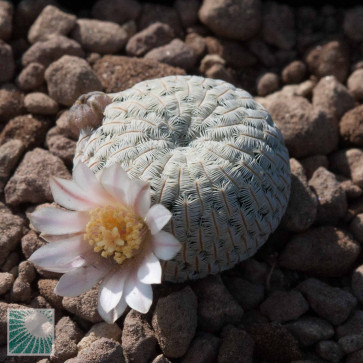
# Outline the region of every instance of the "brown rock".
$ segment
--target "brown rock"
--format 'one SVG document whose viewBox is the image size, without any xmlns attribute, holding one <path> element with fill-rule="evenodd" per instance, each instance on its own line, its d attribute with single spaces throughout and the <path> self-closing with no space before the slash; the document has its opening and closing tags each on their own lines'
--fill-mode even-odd
<svg viewBox="0 0 363 363">
<path fill-rule="evenodd" d="M 198 327 L 204 331 L 213 332 L 217 332 L 222 329 L 222 327 L 228 324 L 236 324 L 241 320 L 243 313 L 242 307 L 235 301 L 222 282 L 220 277 L 216 276 L 210 276 L 206 278 L 198 281 L 193 284 L 193 289 L 198 298 Z"/>
<path fill-rule="evenodd" d="M 354 352 L 363 348 L 363 334 L 353 334 L 340 338 L 338 342 L 340 346 L 344 353 L 348 354 Z"/>
<path fill-rule="evenodd" d="M 350 225 L 349 228 L 350 232 L 353 234 L 357 241 L 363 244 L 363 214 L 358 214 L 353 220 Z"/>
<path fill-rule="evenodd" d="M 208 333 L 197 333 L 197 334 L 191 343 L 190 347 L 185 355 L 182 359 L 181 363 L 205 363 L 212 362 L 216 361 L 218 353 L 218 349 L 220 344 L 220 339 L 213 335 Z"/>
<path fill-rule="evenodd" d="M 230 1 L 224 0 L 205 0 L 199 11 L 199 20 L 216 34 L 223 37 L 245 41 L 251 38 L 259 31 L 261 24 L 261 4 L 259 0 L 246 1 L 246 0 L 239 1 L 235 0 Z"/>
<path fill-rule="evenodd" d="M 230 73 L 223 65 L 219 64 L 215 64 L 207 70 L 205 74 L 206 77 L 209 78 L 216 79 L 220 79 L 230 83 L 233 83 L 234 81 L 232 76 Z"/>
<path fill-rule="evenodd" d="M 24 151 L 24 146 L 21 140 L 10 140 L 6 142 L 2 145 L 0 147 L 0 193 L 3 192 L 3 189 L 12 173 L 15 167 L 18 163 Z"/>
<path fill-rule="evenodd" d="M 102 319 L 97 310 L 98 298 L 98 290 L 96 286 L 90 290 L 82 294 L 77 297 L 64 297 L 62 301 L 63 308 L 72 313 L 90 322 L 95 323 L 102 321 Z M 95 343 L 94 343 L 86 350 L 88 351 Z"/>
<path fill-rule="evenodd" d="M 340 131 L 341 136 L 346 144 L 351 144 L 359 147 L 363 147 L 363 105 L 361 105 L 356 107 L 345 113 L 339 125 Z"/>
<path fill-rule="evenodd" d="M 305 79 L 307 71 L 305 63 L 301 61 L 297 60 L 290 63 L 282 70 L 282 81 L 287 84 L 297 84 L 301 82 Z"/>
<path fill-rule="evenodd" d="M 179 291 L 172 293 L 165 297 L 160 297 L 156 305 L 152 320 L 152 325 L 155 331 L 156 336 L 160 346 L 165 356 L 169 358 L 179 358 L 185 354 L 194 335 L 197 327 L 197 298 L 189 286 Z"/>
<path fill-rule="evenodd" d="M 174 38 L 174 32 L 172 28 L 168 25 L 164 23 L 157 22 L 150 25 L 130 38 L 127 44 L 126 49 L 127 54 L 131 56 L 143 56 L 148 52 L 153 49 L 167 44 L 171 42 Z"/>
<path fill-rule="evenodd" d="M 80 95 L 93 91 L 102 90 L 102 86 L 99 80 L 86 61 L 82 58 L 66 55 L 50 65 L 45 72 L 45 78 L 47 83 L 49 94 L 54 100 L 63 105 L 71 106 Z"/>
<path fill-rule="evenodd" d="M 39 114 L 44 115 L 53 115 L 57 113 L 58 109 L 58 104 L 50 97 L 47 94 L 39 92 L 33 92 L 26 95 L 24 99 L 24 103 L 25 107 L 29 113 Z"/>
<path fill-rule="evenodd" d="M 347 77 L 349 70 L 349 55 L 345 44 L 337 39 L 326 43 L 317 45 L 307 52 L 305 60 L 311 73 L 320 78 L 325 76 L 332 75 L 336 77 L 338 81 L 344 83 Z"/>
<path fill-rule="evenodd" d="M 100 80 L 107 93 L 114 92 L 118 92 L 130 88 L 135 84 L 144 80 L 159 78 L 170 75 L 184 75 L 185 71 L 179 68 L 174 67 L 156 62 L 151 60 L 132 58 L 120 56 L 105 56 L 95 63 L 94 68 L 96 74 Z"/>
<path fill-rule="evenodd" d="M 131 310 L 126 316 L 124 323 L 122 334 L 122 346 L 125 358 L 127 362 L 144 363 L 150 362 L 152 358 L 154 358 L 156 354 L 157 339 L 151 327 L 144 317 L 139 313 L 133 310 Z"/>
<path fill-rule="evenodd" d="M 363 301 L 363 289 L 362 291 L 363 283 L 363 265 L 361 265 L 354 270 L 352 277 L 352 290 L 354 294 L 360 303 L 362 303 Z"/>
<path fill-rule="evenodd" d="M 349 90 L 357 100 L 362 101 L 363 99 L 363 69 L 361 68 L 362 69 L 358 69 L 351 74 L 348 79 L 347 84 Z"/>
<path fill-rule="evenodd" d="M 274 66 L 276 63 L 276 59 L 275 55 L 270 49 L 265 42 L 260 39 L 254 38 L 247 43 L 249 51 L 256 57 L 257 57 L 261 64 L 265 66 L 270 67 Z"/>
<path fill-rule="evenodd" d="M 24 95 L 15 87 L 11 84 L 5 84 L 0 87 L 0 123 L 6 122 L 10 119 L 23 113 L 24 111 Z"/>
<path fill-rule="evenodd" d="M 342 358 L 344 357 L 344 353 L 343 353 L 341 348 L 335 341 L 329 340 L 323 340 L 318 343 L 316 347 L 316 351 L 319 355 L 322 358 L 330 362 L 334 362 L 338 363 L 341 362 Z"/>
<path fill-rule="evenodd" d="M 58 282 L 58 280 L 46 279 L 40 279 L 38 282 L 38 286 L 40 294 L 51 304 L 54 308 L 61 309 L 63 308 L 62 303 L 62 297 L 54 293 L 54 290 Z"/>
<path fill-rule="evenodd" d="M 297 319 L 306 312 L 309 308 L 308 304 L 300 292 L 293 290 L 289 291 L 275 291 L 260 305 L 260 309 L 262 313 L 268 317 L 271 321 L 276 322 L 284 322 Z"/>
<path fill-rule="evenodd" d="M 238 329 L 231 325 L 227 325 L 221 333 L 222 342 L 221 343 L 218 354 L 218 363 L 228 363 L 232 362 L 245 363 L 252 363 L 253 361 L 254 342 L 250 335 L 244 330 Z"/>
<path fill-rule="evenodd" d="M 18 76 L 16 82 L 19 88 L 25 91 L 31 91 L 43 85 L 44 81 L 44 76 L 45 68 L 41 63 L 32 62 L 27 65 L 21 72 Z"/>
<path fill-rule="evenodd" d="M 201 73 L 204 73 L 213 66 L 218 64 L 223 66 L 225 65 L 225 61 L 222 57 L 217 54 L 207 54 L 201 61 L 199 69 Z"/>
<path fill-rule="evenodd" d="M 138 1 L 134 0 L 115 0 L 111 1 L 107 0 L 99 0 L 95 2 L 92 8 L 92 16 L 97 19 L 108 21 L 120 24 L 124 24 L 126 22 L 130 20 L 135 20 L 140 13 L 141 7 Z"/>
<path fill-rule="evenodd" d="M 62 135 L 57 134 L 47 138 L 46 144 L 50 152 L 54 155 L 60 158 L 68 167 L 72 166 L 74 156 L 76 147 L 76 142 Z"/>
<path fill-rule="evenodd" d="M 363 332 L 363 311 L 361 310 L 356 310 L 349 318 L 345 323 L 341 325 L 336 328 L 336 335 L 337 339 L 354 334 L 362 334 Z"/>
<path fill-rule="evenodd" d="M 170 363 L 172 362 L 168 359 L 162 354 L 158 355 L 152 362 L 153 363 Z"/>
<path fill-rule="evenodd" d="M 352 266 L 360 252 L 360 246 L 349 234 L 335 227 L 325 226 L 327 227 L 318 227 L 310 229 L 302 234 L 296 235 L 291 239 L 280 256 L 279 263 L 280 266 L 289 269 L 327 277 L 334 276 L 340 276 L 347 272 Z"/>
<path fill-rule="evenodd" d="M 346 361 L 346 363 L 360 363 L 363 359 L 363 349 L 361 350 L 360 350 L 348 355 Z"/>
<path fill-rule="evenodd" d="M 14 275 L 10 273 L 6 272 L 0 272 L 0 295 L 2 295 L 6 293 L 12 286 L 14 279 Z"/>
<path fill-rule="evenodd" d="M 339 288 L 329 286 L 328 284 L 316 279 L 311 278 L 302 282 L 298 287 L 300 291 L 304 294 L 308 301 L 312 310 L 320 316 L 335 325 L 339 325 L 345 321 L 351 313 L 353 308 L 357 305 L 357 299 L 350 293 Z"/>
<path fill-rule="evenodd" d="M 340 218 L 344 217 L 347 211 L 348 206 L 345 193 L 335 175 L 323 167 L 319 167 L 314 173 L 309 181 L 309 185 L 315 192 L 318 198 L 318 204 L 316 222 L 323 224 L 336 224 Z"/>
<path fill-rule="evenodd" d="M 14 8 L 12 3 L 4 1 L 0 1 L 0 39 L 6 41 L 11 37 L 12 29 L 12 21 Z"/>
<path fill-rule="evenodd" d="M 128 39 L 128 35 L 121 25 L 112 22 L 90 19 L 78 19 L 71 35 L 77 42 L 81 44 L 82 48 L 90 52 L 96 52 L 102 54 L 111 54 L 119 52 L 125 45 Z"/>
<path fill-rule="evenodd" d="M 328 159 L 326 155 L 314 155 L 300 160 L 302 166 L 303 166 L 307 179 L 309 180 L 315 171 L 316 170 L 320 167 L 324 167 L 324 168 L 328 169 L 329 165 L 329 163 Z M 291 169 L 291 164 L 290 167 Z"/>
<path fill-rule="evenodd" d="M 274 92 L 278 90 L 279 86 L 279 78 L 277 74 L 270 72 L 268 72 L 261 76 L 257 81 L 257 94 L 260 96 L 265 96 Z"/>
<path fill-rule="evenodd" d="M 71 177 L 63 162 L 61 160 L 44 149 L 37 148 L 25 154 L 24 158 L 7 184 L 5 188 L 5 198 L 7 203 L 14 206 L 23 203 L 40 203 L 53 200 L 49 185 L 49 177 L 54 176 L 66 178 Z"/>
<path fill-rule="evenodd" d="M 123 356 L 123 352 L 120 344 L 112 339 L 102 338 L 93 343 L 88 347 L 82 350 L 77 357 L 76 363 L 95 363 L 93 362 L 102 363 L 125 363 L 125 360 Z"/>
<path fill-rule="evenodd" d="M 190 27 L 198 23 L 199 19 L 198 18 L 198 13 L 200 6 L 200 1 L 198 0 L 176 0 L 174 4 L 174 6 L 178 12 L 180 19 L 182 24 L 184 28 Z"/>
<path fill-rule="evenodd" d="M 49 131 L 47 135 L 47 138 L 46 143 L 48 143 L 49 139 L 54 136 L 57 135 L 64 135 L 64 136 L 73 140 L 77 141 L 79 136 L 79 130 L 74 128 L 70 126 L 69 119 L 69 112 L 70 111 L 66 110 L 65 111 L 61 113 L 56 122 L 56 128 L 57 128 L 56 132 L 54 132 L 54 128 L 50 130 Z M 50 134 L 53 129 L 54 133 Z"/>
<path fill-rule="evenodd" d="M 65 55 L 81 57 L 84 57 L 84 52 L 79 44 L 75 40 L 59 35 L 50 35 L 43 41 L 39 41 L 34 44 L 23 54 L 22 59 L 22 63 L 24 67 L 34 62 L 42 64 L 44 67 L 48 67 L 52 62 L 54 62 L 60 58 Z"/>
<path fill-rule="evenodd" d="M 343 25 L 344 31 L 347 36 L 352 40 L 358 42 L 359 42 L 363 41 L 363 7 L 361 6 L 357 6 L 347 10 L 345 13 Z"/>
<path fill-rule="evenodd" d="M 294 14 L 291 8 L 287 5 L 274 2 L 268 2 L 263 8 L 263 23 L 262 32 L 264 41 L 269 44 L 285 50 L 292 49 L 295 44 L 295 21 Z"/>
<path fill-rule="evenodd" d="M 145 55 L 145 59 L 148 59 L 158 61 L 162 63 L 166 63 L 172 66 L 182 68 L 186 70 L 192 69 L 195 65 L 197 61 L 195 51 L 179 39 L 175 39 L 168 44 L 154 49 L 150 51 Z"/>
<path fill-rule="evenodd" d="M 0 72 L 0 83 L 9 81 L 13 78 L 15 70 L 15 64 L 12 49 L 9 45 L 2 40 L 0 38 L 0 65 L 1 63 Z"/>
<path fill-rule="evenodd" d="M 53 34 L 66 35 L 71 31 L 74 26 L 76 22 L 76 16 L 68 14 L 60 10 L 56 7 L 51 5 L 47 5 L 42 11 L 31 27 L 28 34 L 28 39 L 30 43 L 34 43 L 40 40 L 44 40 L 49 34 Z"/>
<path fill-rule="evenodd" d="M 346 179 L 343 177 L 340 177 L 341 180 L 343 178 L 345 179 L 344 180 L 340 182 L 341 186 L 346 194 L 347 200 L 357 199 L 358 198 L 363 194 L 363 190 L 358 186 L 354 184 L 352 180 L 348 179 Z"/>
</svg>

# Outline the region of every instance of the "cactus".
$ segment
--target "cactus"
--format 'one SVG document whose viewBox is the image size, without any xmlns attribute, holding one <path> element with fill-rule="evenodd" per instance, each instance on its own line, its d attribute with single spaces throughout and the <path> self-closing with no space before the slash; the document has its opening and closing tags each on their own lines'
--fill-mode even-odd
<svg viewBox="0 0 363 363">
<path fill-rule="evenodd" d="M 102 125 L 95 130 L 82 129 L 77 146 L 74 165 L 81 161 L 87 164 L 96 175 L 106 166 L 119 162 L 131 178 L 144 180 L 150 183 L 153 203 L 161 203 L 172 212 L 173 216 L 166 229 L 173 234 L 184 246 L 174 259 L 163 262 L 163 280 L 177 282 L 199 278 L 225 270 L 254 254 L 265 242 L 278 225 L 286 209 L 290 191 L 289 157 L 280 132 L 265 109 L 253 100 L 249 93 L 223 81 L 193 76 L 172 76 L 139 83 L 127 90 L 108 95 L 113 101 L 105 107 Z"/>
</svg>

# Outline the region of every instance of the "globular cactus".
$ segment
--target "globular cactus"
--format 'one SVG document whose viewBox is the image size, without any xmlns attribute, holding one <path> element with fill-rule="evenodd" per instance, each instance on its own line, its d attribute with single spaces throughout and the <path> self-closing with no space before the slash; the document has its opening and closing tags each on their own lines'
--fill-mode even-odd
<svg viewBox="0 0 363 363">
<path fill-rule="evenodd" d="M 105 107 L 102 125 L 94 130 L 81 132 L 77 147 L 74 164 L 82 160 L 97 174 L 106 166 L 119 162 L 132 178 L 140 179 L 150 183 L 153 202 L 162 204 L 172 212 L 173 217 L 167 228 L 184 246 L 175 258 L 163 264 L 163 279 L 170 281 L 182 281 L 199 278 L 222 271 L 253 255 L 277 227 L 285 211 L 288 202 L 290 187 L 289 157 L 280 132 L 265 109 L 253 100 L 249 93 L 223 81 L 193 76 L 173 76 L 137 83 L 132 89 L 109 95 L 113 101 Z"/>
</svg>

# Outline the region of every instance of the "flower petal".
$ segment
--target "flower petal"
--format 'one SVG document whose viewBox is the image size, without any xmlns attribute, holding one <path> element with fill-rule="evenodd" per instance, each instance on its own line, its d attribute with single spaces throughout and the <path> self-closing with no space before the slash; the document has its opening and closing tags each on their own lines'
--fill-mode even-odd
<svg viewBox="0 0 363 363">
<path fill-rule="evenodd" d="M 170 233 L 165 231 L 160 231 L 152 237 L 152 249 L 154 254 L 160 259 L 165 260 L 169 260 L 176 256 L 182 246 L 180 242 Z"/>
<path fill-rule="evenodd" d="M 119 164 L 115 163 L 108 167 L 103 170 L 101 177 L 101 182 L 106 191 L 110 194 L 116 199 L 120 202 L 126 204 L 127 200 L 127 194 L 131 184 L 131 180 L 126 173 Z"/>
<path fill-rule="evenodd" d="M 71 297 L 79 296 L 81 294 L 89 290 L 101 280 L 107 273 L 110 269 L 105 268 L 96 267 L 92 265 L 87 265 L 89 266 L 84 266 L 66 273 L 61 277 L 54 291 L 57 295 Z"/>
<path fill-rule="evenodd" d="M 102 185 L 99 181 L 94 173 L 84 163 L 80 162 L 73 168 L 73 179 L 76 184 L 86 193 L 90 196 L 94 202 L 100 205 L 106 205 L 112 203 L 112 199 L 108 193 L 105 190 Z"/>
<path fill-rule="evenodd" d="M 35 251 L 29 258 L 31 262 L 49 271 L 58 272 L 67 272 L 72 270 L 85 264 L 86 260 L 82 256 L 85 252 L 89 250 L 89 245 L 84 242 L 81 235 L 77 235 L 67 239 L 47 244 Z"/>
<path fill-rule="evenodd" d="M 59 208 L 48 207 L 44 207 L 37 210 L 30 214 L 29 218 L 31 222 L 35 229 L 46 234 L 52 234 L 57 235 L 75 233 L 84 231 L 87 223 L 89 219 L 88 213 L 80 212 L 67 211 Z"/>
<path fill-rule="evenodd" d="M 55 202 L 64 207 L 73 210 L 88 210 L 98 205 L 90 200 L 88 195 L 73 181 L 54 177 L 51 177 L 50 182 L 50 186 L 52 193 Z"/>
<path fill-rule="evenodd" d="M 98 307 L 98 311 L 100 315 L 107 323 L 111 324 L 115 322 L 124 312 L 128 306 L 124 298 L 122 297 L 118 304 L 117 304 L 115 308 L 114 308 L 108 312 L 104 310 L 102 305 L 99 300 Z"/>
<path fill-rule="evenodd" d="M 151 207 L 148 211 L 145 217 L 145 221 L 149 227 L 151 234 L 153 235 L 160 231 L 168 222 L 172 216 L 171 212 L 161 204 L 156 204 Z"/>
<path fill-rule="evenodd" d="M 125 284 L 124 293 L 125 299 L 128 305 L 135 310 L 141 313 L 147 313 L 151 307 L 153 294 L 152 290 L 151 285 L 141 283 L 138 278 L 136 272 L 131 273 L 127 279 Z"/>
<path fill-rule="evenodd" d="M 150 208 L 151 202 L 150 187 L 148 183 L 138 180 L 133 180 L 133 184 L 129 191 L 128 195 L 128 199 L 129 205 L 132 205 L 136 212 L 140 217 L 144 218 Z"/>
<path fill-rule="evenodd" d="M 157 283 L 155 284 L 161 283 L 162 270 L 161 267 L 160 263 L 157 257 L 151 252 L 147 254 L 146 255 L 143 260 L 138 269 L 137 274 L 139 281 L 145 284 L 152 284 Z"/>
<path fill-rule="evenodd" d="M 101 284 L 100 288 L 99 299 L 99 304 L 101 304 L 104 311 L 107 313 L 114 309 L 120 301 L 122 296 L 125 282 L 128 274 L 127 269 L 122 268 L 115 272 L 113 270 L 107 275 Z"/>
</svg>

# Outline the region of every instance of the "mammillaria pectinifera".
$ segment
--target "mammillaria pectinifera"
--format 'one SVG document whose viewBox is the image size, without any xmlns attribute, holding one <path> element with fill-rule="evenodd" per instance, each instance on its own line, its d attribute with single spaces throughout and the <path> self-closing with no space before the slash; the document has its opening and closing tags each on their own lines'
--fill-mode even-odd
<svg viewBox="0 0 363 363">
<path fill-rule="evenodd" d="M 277 227 L 285 211 L 288 202 L 290 187 L 289 157 L 280 132 L 265 109 L 253 100 L 249 93 L 223 81 L 193 76 L 172 76 L 139 83 L 127 90 L 109 95 L 109 104 L 105 107 L 102 123 L 97 129 L 87 128 L 87 111 L 78 117 L 82 128 L 73 165 L 81 161 L 90 167 L 97 176 L 103 168 L 119 163 L 132 179 L 140 179 L 150 184 L 153 203 L 160 203 L 172 212 L 172 218 L 166 229 L 182 243 L 182 248 L 174 259 L 163 262 L 163 280 L 176 281 L 200 278 L 222 271 L 253 255 Z M 107 104 L 104 94 L 100 93 L 101 105 Z M 95 126 L 93 118 L 89 124 Z"/>
</svg>

